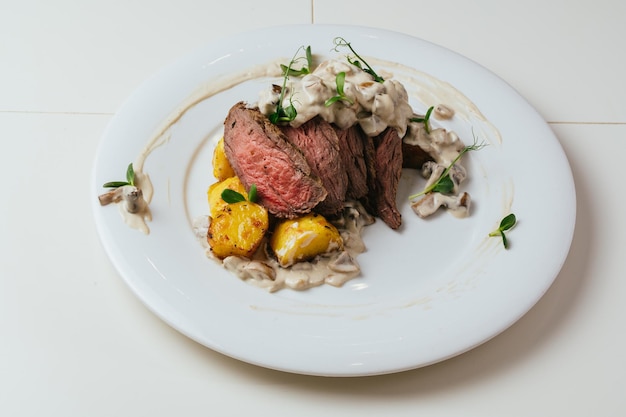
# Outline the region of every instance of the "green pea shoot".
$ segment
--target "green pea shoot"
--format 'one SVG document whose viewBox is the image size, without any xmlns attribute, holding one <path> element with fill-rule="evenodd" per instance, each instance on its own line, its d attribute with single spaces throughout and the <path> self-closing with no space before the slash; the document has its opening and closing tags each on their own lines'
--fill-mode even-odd
<svg viewBox="0 0 626 417">
<path fill-rule="evenodd" d="M 449 193 L 454 189 L 454 184 L 449 174 L 454 165 L 460 160 L 463 155 L 471 151 L 478 150 L 486 146 L 483 142 L 479 144 L 475 142 L 471 145 L 465 146 L 458 155 L 442 173 L 438 180 L 420 192 L 409 196 L 409 200 L 413 200 L 416 198 L 431 192 L 438 192 L 444 194 Z"/>
<path fill-rule="evenodd" d="M 515 226 L 517 221 L 515 214 L 511 213 L 503 218 L 500 223 L 499 227 L 495 230 L 489 233 L 489 237 L 495 237 L 500 236 L 504 245 L 505 249 L 509 249 L 509 243 L 507 238 L 505 232 L 509 230 Z"/>
<path fill-rule="evenodd" d="M 424 129 L 426 133 L 430 134 L 429 120 L 432 112 L 434 110 L 434 106 L 431 106 L 427 111 L 424 117 L 414 117 L 409 119 L 410 122 L 424 123 Z"/>
<path fill-rule="evenodd" d="M 132 162 L 127 166 L 126 175 L 126 181 L 114 181 L 103 184 L 103 188 L 117 188 L 129 185 L 134 187 L 135 183 L 135 174 Z"/>
<path fill-rule="evenodd" d="M 310 46 L 307 47 L 301 46 L 294 55 L 287 66 L 281 65 L 283 72 L 283 83 L 280 92 L 279 98 L 275 112 L 269 115 L 268 118 L 273 124 L 288 123 L 294 120 L 297 116 L 297 111 L 293 103 L 292 97 L 290 97 L 290 105 L 286 107 L 283 107 L 283 103 L 285 96 L 287 81 L 290 75 L 302 75 L 310 73 L 310 69 L 312 64 L 312 58 Z M 299 70 L 295 70 L 291 67 L 300 59 L 298 55 L 303 48 L 305 51 L 307 65 Z"/>
<path fill-rule="evenodd" d="M 351 57 L 347 55 L 347 59 L 349 63 L 356 66 L 360 69 L 369 74 L 374 78 L 374 81 L 382 83 L 385 81 L 383 77 L 379 76 L 369 64 L 360 56 L 356 52 L 352 47 L 350 42 L 341 37 L 337 37 L 332 41 L 335 45 L 334 50 L 339 53 L 339 47 L 347 47 L 354 55 L 358 59 L 351 59 Z M 365 65 L 365 67 L 362 66 Z"/>
<path fill-rule="evenodd" d="M 325 106 L 328 107 L 338 101 L 342 101 L 351 105 L 355 102 L 351 98 L 347 97 L 344 92 L 344 88 L 346 73 L 344 72 L 339 72 L 336 76 L 336 83 L 337 95 L 326 100 L 325 102 Z"/>
<path fill-rule="evenodd" d="M 250 187 L 247 198 L 240 193 L 234 190 L 228 188 L 223 190 L 221 194 L 221 198 L 228 204 L 232 204 L 244 201 L 256 202 L 257 198 L 257 188 L 255 184 L 252 184 Z"/>
</svg>

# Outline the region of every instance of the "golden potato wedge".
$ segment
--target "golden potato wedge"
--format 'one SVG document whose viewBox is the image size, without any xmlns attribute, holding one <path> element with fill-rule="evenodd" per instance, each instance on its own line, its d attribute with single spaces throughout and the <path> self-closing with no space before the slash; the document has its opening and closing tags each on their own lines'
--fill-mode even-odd
<svg viewBox="0 0 626 417">
<path fill-rule="evenodd" d="M 228 178 L 235 176 L 235 173 L 226 156 L 224 149 L 224 140 L 222 137 L 218 142 L 217 146 L 214 150 L 212 159 L 213 171 L 213 175 L 218 181 L 222 181 Z"/>
<path fill-rule="evenodd" d="M 230 256 L 241 256 L 250 258 L 258 248 L 262 241 L 269 226 L 269 218 L 267 210 L 260 205 L 247 201 L 227 204 L 212 217 L 209 226 L 207 237 L 208 242 L 214 255 L 221 259 Z"/>
<path fill-rule="evenodd" d="M 284 220 L 277 224 L 270 238 L 269 244 L 276 256 L 281 266 L 285 267 L 290 266 L 298 262 L 310 260 L 319 255 L 336 250 L 343 249 L 343 241 L 340 234 L 334 225 L 330 223 L 321 215 L 312 213 L 302 217 L 295 219 Z"/>
<path fill-rule="evenodd" d="M 222 209 L 228 205 L 221 197 L 222 192 L 226 189 L 230 189 L 238 192 L 244 196 L 246 196 L 246 192 L 245 188 L 237 176 L 232 176 L 220 182 L 215 183 L 210 186 L 207 192 L 208 201 L 211 217 L 215 217 Z"/>
</svg>

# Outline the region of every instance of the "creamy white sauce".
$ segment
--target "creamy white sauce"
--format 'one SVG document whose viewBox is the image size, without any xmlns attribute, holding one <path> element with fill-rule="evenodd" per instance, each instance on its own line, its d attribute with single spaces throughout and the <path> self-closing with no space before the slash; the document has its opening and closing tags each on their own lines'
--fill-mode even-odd
<svg viewBox="0 0 626 417">
<path fill-rule="evenodd" d="M 441 207 L 445 207 L 453 215 L 458 218 L 463 218 L 468 216 L 469 214 L 471 199 L 468 193 L 464 192 L 456 195 L 455 194 L 447 195 L 436 192 L 426 194 L 422 199 L 411 203 L 411 207 L 416 214 L 421 218 L 425 218 L 433 214 Z"/>
<path fill-rule="evenodd" d="M 346 129 L 358 123 L 368 136 L 378 135 L 388 127 L 396 128 L 401 136 L 404 136 L 409 118 L 414 114 L 408 100 L 408 96 L 404 86 L 394 79 L 386 80 L 382 83 L 374 81 L 371 75 L 346 61 L 329 60 L 321 63 L 311 73 L 301 77 L 290 77 L 283 96 L 282 106 L 285 108 L 293 104 L 297 111 L 297 116 L 290 124 L 296 127 L 319 115 L 329 123 L 333 123 L 342 129 Z M 280 89 L 269 88 L 260 93 L 258 104 L 260 111 L 268 116 L 275 111 L 281 95 Z M 326 101 L 338 95 L 336 78 L 339 73 L 345 73 L 343 90 L 346 100 L 339 100 L 330 105 L 325 105 Z"/>
<path fill-rule="evenodd" d="M 409 128 L 407 134 L 403 139 L 406 144 L 418 146 L 425 151 L 439 164 L 446 166 L 450 165 L 463 149 L 465 145 L 460 139 L 455 132 L 449 131 L 443 128 L 431 129 L 429 134 L 424 128 L 423 123 L 416 123 L 414 122 L 409 124 Z"/>
</svg>

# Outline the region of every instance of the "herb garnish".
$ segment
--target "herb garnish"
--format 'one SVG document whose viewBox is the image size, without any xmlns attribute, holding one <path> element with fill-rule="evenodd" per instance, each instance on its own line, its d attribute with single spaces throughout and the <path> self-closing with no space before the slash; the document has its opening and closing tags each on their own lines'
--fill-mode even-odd
<svg viewBox="0 0 626 417">
<path fill-rule="evenodd" d="M 126 181 L 114 181 L 103 184 L 103 188 L 117 188 L 130 185 L 131 186 L 135 186 L 135 174 L 132 162 L 127 166 L 126 177 Z"/>
<path fill-rule="evenodd" d="M 424 123 L 424 127 L 425 131 L 429 134 L 430 133 L 429 120 L 432 112 L 435 106 L 431 106 L 427 111 L 424 117 L 422 118 L 417 117 L 411 118 L 408 120 L 412 122 L 423 123 Z"/>
<path fill-rule="evenodd" d="M 240 193 L 234 190 L 228 188 L 223 190 L 221 194 L 221 198 L 228 204 L 232 204 L 244 201 L 246 201 L 246 197 L 245 197 Z M 255 184 L 252 184 L 248 193 L 247 200 L 254 203 L 257 199 L 257 188 Z"/>
<path fill-rule="evenodd" d="M 438 180 L 420 192 L 409 196 L 409 200 L 412 200 L 418 197 L 431 192 L 450 193 L 454 187 L 454 184 L 449 175 L 451 169 L 461 158 L 466 152 L 478 150 L 487 145 L 483 143 L 477 144 L 475 140 L 473 145 L 465 146 L 457 156 L 444 171 Z"/>
<path fill-rule="evenodd" d="M 384 78 L 378 75 L 368 63 L 360 56 L 356 52 L 352 47 L 350 42 L 347 42 L 344 38 L 340 37 L 336 37 L 332 42 L 336 45 L 333 49 L 337 52 L 339 52 L 339 47 L 348 47 L 358 60 L 356 59 L 352 59 L 348 56 L 346 57 L 349 63 L 356 66 L 373 77 L 375 81 L 380 83 L 384 82 Z M 361 61 L 365 67 L 367 68 L 363 68 Z"/>
<path fill-rule="evenodd" d="M 300 57 L 293 60 L 292 61 L 289 66 L 283 64 L 279 64 L 282 70 L 282 76 L 299 76 L 306 75 L 311 73 L 311 69 L 313 64 L 312 59 L 311 47 L 307 46 L 305 49 L 305 57 Z M 305 58 L 307 63 L 305 67 L 304 65 L 301 69 L 297 70 L 290 67 L 295 63 L 303 58 Z M 299 47 L 298 51 L 303 48 L 304 47 Z"/>
<path fill-rule="evenodd" d="M 489 233 L 489 236 L 492 237 L 501 236 L 505 249 L 508 249 L 509 245 L 508 241 L 504 232 L 509 230 L 516 225 L 516 218 L 515 214 L 511 213 L 503 218 L 500 223 L 499 228 Z"/>
<path fill-rule="evenodd" d="M 286 90 L 287 81 L 290 75 L 296 74 L 301 75 L 310 72 L 310 68 L 312 61 L 312 57 L 310 51 L 310 47 L 304 48 L 304 46 L 300 46 L 287 66 L 281 65 L 283 72 L 283 82 L 275 112 L 269 115 L 268 118 L 273 124 L 286 123 L 293 121 L 297 115 L 297 111 L 293 104 L 292 97 L 289 98 L 290 105 L 286 107 L 283 107 L 283 102 Z M 304 67 L 299 70 L 293 70 L 292 67 L 296 61 L 301 60 L 297 56 L 301 49 L 305 49 L 306 58 L 308 67 Z"/>
<path fill-rule="evenodd" d="M 336 76 L 336 83 L 337 95 L 326 100 L 325 102 L 325 106 L 328 107 L 338 101 L 344 101 L 351 105 L 354 103 L 352 99 L 346 96 L 344 92 L 344 86 L 346 74 L 345 72 L 339 72 Z"/>
</svg>

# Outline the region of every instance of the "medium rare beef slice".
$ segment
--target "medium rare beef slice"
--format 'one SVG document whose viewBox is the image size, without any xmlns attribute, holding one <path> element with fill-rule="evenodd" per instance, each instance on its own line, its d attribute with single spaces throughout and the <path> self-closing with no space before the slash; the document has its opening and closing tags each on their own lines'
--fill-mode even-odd
<svg viewBox="0 0 626 417">
<path fill-rule="evenodd" d="M 239 102 L 231 108 L 224 123 L 224 139 L 225 153 L 235 172 L 247 189 L 253 184 L 257 187 L 258 202 L 267 208 L 270 213 L 280 218 L 293 218 L 309 212 L 326 198 L 327 193 L 319 179 L 312 173 L 309 165 L 300 150 L 291 145 L 278 127 L 273 124 L 258 109 L 248 108 L 245 103 Z"/>
<path fill-rule="evenodd" d="M 333 127 L 321 117 L 316 117 L 296 128 L 289 126 L 280 127 L 289 142 L 301 150 L 314 175 L 320 179 L 327 193 L 326 197 L 314 210 L 323 215 L 334 215 L 342 210 L 348 185 L 348 176 L 341 157 L 339 145 L 339 139 Z"/>
<path fill-rule="evenodd" d="M 344 167 L 348 178 L 348 185 L 346 193 L 346 197 L 358 200 L 364 198 L 368 193 L 368 185 L 367 181 L 368 175 L 368 171 L 365 156 L 365 144 L 367 138 L 358 125 L 345 129 L 340 129 L 333 125 L 339 141 L 340 154 L 342 158 Z"/>
<path fill-rule="evenodd" d="M 396 197 L 399 182 L 402 172 L 402 165 L 403 161 L 402 152 L 402 142 L 397 132 L 394 128 L 388 128 L 378 136 L 374 138 L 375 152 L 374 156 L 375 176 L 375 187 L 373 191 L 374 195 L 370 197 L 375 206 L 375 214 L 383 220 L 387 225 L 393 229 L 399 228 L 401 224 L 401 215 L 397 208 Z"/>
</svg>

